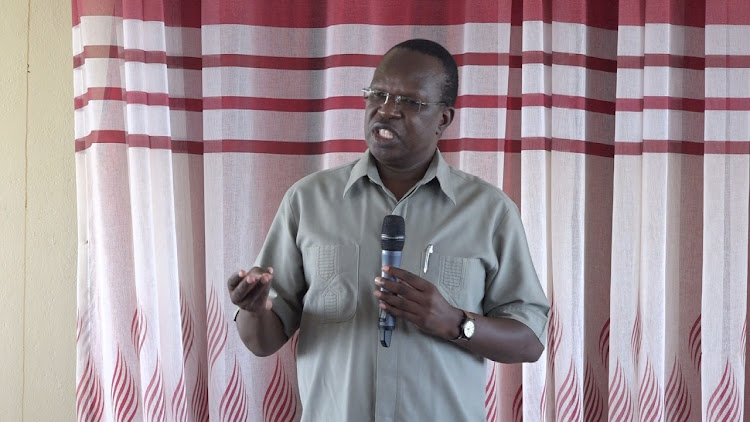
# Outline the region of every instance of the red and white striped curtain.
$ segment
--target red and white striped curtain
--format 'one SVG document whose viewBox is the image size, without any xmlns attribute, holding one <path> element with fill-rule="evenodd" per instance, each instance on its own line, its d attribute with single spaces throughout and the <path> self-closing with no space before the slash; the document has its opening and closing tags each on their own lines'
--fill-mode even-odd
<svg viewBox="0 0 750 422">
<path fill-rule="evenodd" d="M 232 271 L 251 266 L 285 189 L 305 174 L 355 159 L 364 149 L 362 87 L 367 86 L 380 56 L 399 41 L 416 37 L 438 40 L 455 55 L 461 73 L 456 118 L 438 145 L 450 163 L 502 187 L 520 206 L 536 268 L 552 305 L 546 353 L 536 364 L 486 366 L 487 421 L 740 421 L 750 413 L 750 366 L 746 365 L 750 183 L 750 0 L 626 0 L 603 2 L 575 0 L 329 1 L 72 0 L 79 247 L 77 413 L 79 420 L 296 421 L 302 412 L 297 396 L 294 339 L 272 358 L 255 358 L 243 347 L 235 331 L 225 280 Z"/>
</svg>

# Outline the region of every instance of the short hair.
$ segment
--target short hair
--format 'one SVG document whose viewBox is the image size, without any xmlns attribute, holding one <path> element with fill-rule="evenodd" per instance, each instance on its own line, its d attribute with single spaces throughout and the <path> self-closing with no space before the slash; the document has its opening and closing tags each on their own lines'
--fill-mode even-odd
<svg viewBox="0 0 750 422">
<path fill-rule="evenodd" d="M 443 46 L 436 42 L 424 39 L 411 39 L 402 42 L 392 47 L 386 54 L 395 49 L 405 49 L 422 53 L 436 58 L 440 60 L 443 66 L 445 79 L 442 90 L 440 101 L 452 108 L 455 104 L 458 92 L 458 74 L 457 65 L 453 57 Z"/>
</svg>

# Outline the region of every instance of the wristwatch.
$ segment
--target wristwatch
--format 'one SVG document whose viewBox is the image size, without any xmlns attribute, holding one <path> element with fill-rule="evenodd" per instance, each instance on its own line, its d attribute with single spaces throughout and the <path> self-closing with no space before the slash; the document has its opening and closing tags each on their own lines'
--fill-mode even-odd
<svg viewBox="0 0 750 422">
<path fill-rule="evenodd" d="M 470 317 L 466 311 L 463 311 L 464 315 L 462 320 L 459 325 L 459 336 L 452 341 L 464 340 L 468 341 L 471 339 L 475 331 L 475 319 Z"/>
</svg>

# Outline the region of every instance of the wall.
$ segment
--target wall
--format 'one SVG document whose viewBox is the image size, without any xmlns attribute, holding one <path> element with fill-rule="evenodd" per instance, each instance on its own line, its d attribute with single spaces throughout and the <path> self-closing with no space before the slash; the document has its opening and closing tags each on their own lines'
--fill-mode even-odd
<svg viewBox="0 0 750 422">
<path fill-rule="evenodd" d="M 76 234 L 71 25 L 71 0 L 32 0 L 28 1 L 4 1 L 0 18 L 0 176 L 0 269 L 4 278 L 0 281 L 0 421 L 75 421 Z"/>
</svg>

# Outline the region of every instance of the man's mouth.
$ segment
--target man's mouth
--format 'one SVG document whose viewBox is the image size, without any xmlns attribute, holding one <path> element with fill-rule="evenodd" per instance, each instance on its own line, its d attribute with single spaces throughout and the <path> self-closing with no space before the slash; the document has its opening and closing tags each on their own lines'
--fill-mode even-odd
<svg viewBox="0 0 750 422">
<path fill-rule="evenodd" d="M 375 138 L 379 142 L 384 143 L 388 143 L 392 142 L 398 138 L 398 134 L 390 128 L 381 126 L 376 126 L 372 132 Z"/>
<path fill-rule="evenodd" d="M 376 134 L 381 138 L 387 140 L 391 140 L 393 139 L 395 135 L 394 134 L 391 130 L 383 128 L 381 128 L 376 131 Z"/>
</svg>

